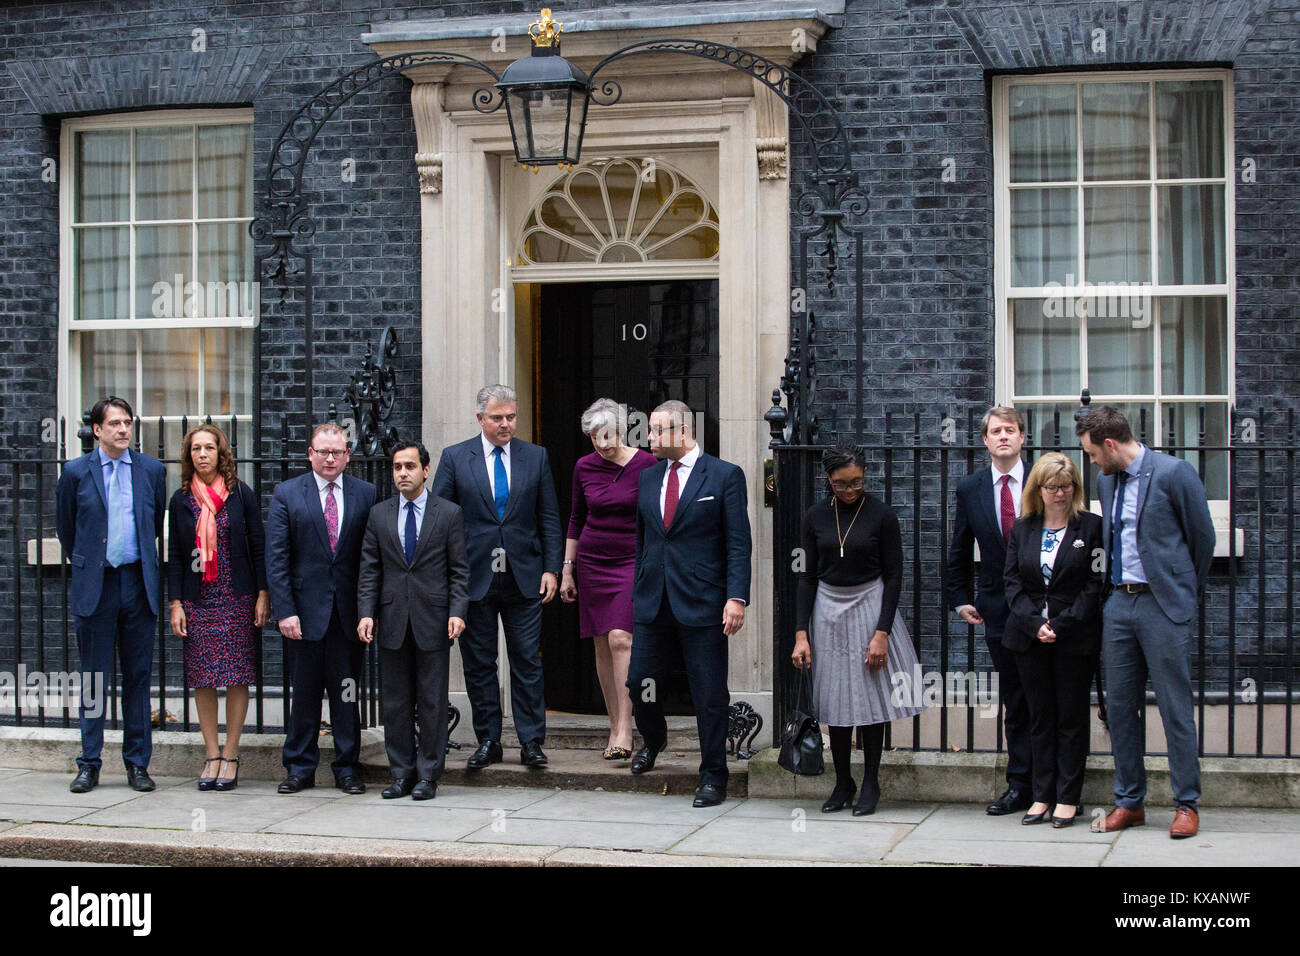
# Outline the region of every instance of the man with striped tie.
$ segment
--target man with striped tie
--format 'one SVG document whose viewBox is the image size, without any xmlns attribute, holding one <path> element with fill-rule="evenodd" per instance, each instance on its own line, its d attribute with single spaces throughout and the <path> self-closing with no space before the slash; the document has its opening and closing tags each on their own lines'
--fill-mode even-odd
<svg viewBox="0 0 1300 956">
<path fill-rule="evenodd" d="M 510 667 L 512 711 L 524 766 L 544 767 L 548 760 L 542 749 L 546 731 L 543 677 L 540 649 L 542 607 L 557 594 L 564 545 L 556 492 L 546 450 L 516 437 L 518 402 L 514 389 L 503 385 L 488 385 L 476 394 L 476 412 L 481 434 L 443 450 L 434 478 L 433 493 L 462 508 L 470 569 L 468 617 L 460 648 L 478 747 L 467 761 L 467 769 L 478 770 L 502 760 L 502 715 L 497 668 L 498 619 L 503 627 Z"/>
<path fill-rule="evenodd" d="M 335 757 L 332 764 L 336 787 L 351 795 L 366 791 L 360 767 L 359 680 L 363 649 L 357 635 L 357 582 L 363 532 L 377 493 L 373 484 L 343 474 L 350 457 L 345 432 L 338 424 L 325 423 L 314 428 L 309 444 L 310 471 L 275 487 L 266 525 L 266 568 L 273 609 L 286 642 L 286 668 L 291 679 L 292 698 L 282 759 L 287 774 L 278 792 L 295 793 L 314 786 L 319 757 L 318 741 L 323 692 L 329 698 Z"/>
</svg>

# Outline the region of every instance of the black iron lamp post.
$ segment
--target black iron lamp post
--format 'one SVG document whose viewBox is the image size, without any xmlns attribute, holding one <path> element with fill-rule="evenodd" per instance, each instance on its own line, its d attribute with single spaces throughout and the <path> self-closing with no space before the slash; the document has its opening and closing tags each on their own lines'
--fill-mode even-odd
<svg viewBox="0 0 1300 956">
<path fill-rule="evenodd" d="M 587 75 L 560 55 L 561 24 L 553 20 L 549 9 L 542 9 L 540 20 L 530 25 L 529 32 L 534 44 L 530 56 L 515 61 L 503 71 L 500 81 L 494 84 L 505 100 L 517 161 L 537 173 L 542 166 L 573 167 L 579 159 L 589 100 L 590 87 Z"/>
</svg>

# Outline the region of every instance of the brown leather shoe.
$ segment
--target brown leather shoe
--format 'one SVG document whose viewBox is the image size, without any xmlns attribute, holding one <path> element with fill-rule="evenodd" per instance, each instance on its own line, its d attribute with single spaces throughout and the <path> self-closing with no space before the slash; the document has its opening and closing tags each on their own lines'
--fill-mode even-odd
<svg viewBox="0 0 1300 956">
<path fill-rule="evenodd" d="M 1198 832 L 1199 818 L 1196 810 L 1185 806 L 1180 806 L 1176 808 L 1174 820 L 1170 828 L 1170 837 L 1174 839 L 1181 839 L 1195 836 Z"/>
<path fill-rule="evenodd" d="M 1115 806 L 1099 825 L 1095 820 L 1090 829 L 1094 832 L 1111 832 L 1144 825 L 1145 821 L 1145 813 L 1143 808 L 1131 810 Z"/>
</svg>

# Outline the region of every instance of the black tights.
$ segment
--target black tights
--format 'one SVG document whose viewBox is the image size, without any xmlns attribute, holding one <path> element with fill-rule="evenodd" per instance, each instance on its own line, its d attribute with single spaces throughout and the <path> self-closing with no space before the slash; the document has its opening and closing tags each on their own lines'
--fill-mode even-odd
<svg viewBox="0 0 1300 956">
<path fill-rule="evenodd" d="M 859 739 L 864 755 L 864 791 L 869 788 L 879 793 L 878 774 L 884 739 L 885 723 L 861 726 Z M 853 727 L 829 726 L 829 733 L 832 758 L 836 775 L 836 787 L 849 786 L 852 779 L 851 770 L 851 744 Z"/>
</svg>

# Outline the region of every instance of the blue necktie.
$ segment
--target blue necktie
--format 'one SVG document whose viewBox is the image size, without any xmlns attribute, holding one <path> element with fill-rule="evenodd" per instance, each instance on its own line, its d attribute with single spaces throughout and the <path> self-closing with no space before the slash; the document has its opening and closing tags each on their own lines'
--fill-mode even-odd
<svg viewBox="0 0 1300 956">
<path fill-rule="evenodd" d="M 404 550 L 408 567 L 412 565 L 417 541 L 417 532 L 415 514 L 415 501 L 408 501 L 406 505 L 407 513 L 405 522 L 404 545 Z"/>
<path fill-rule="evenodd" d="M 1125 470 L 1117 474 L 1117 489 L 1114 513 L 1112 519 L 1111 570 L 1112 583 L 1117 586 L 1123 585 L 1122 566 L 1122 546 L 1123 516 L 1125 489 L 1129 475 Z"/>
<path fill-rule="evenodd" d="M 109 460 L 110 473 L 107 498 L 108 512 L 108 529 L 106 555 L 106 560 L 111 567 L 121 566 L 125 557 L 125 535 L 123 524 L 125 505 L 120 485 L 121 462 Z"/>
<path fill-rule="evenodd" d="M 502 448 L 498 446 L 492 450 L 495 457 L 494 474 L 494 497 L 499 520 L 504 520 L 505 511 L 509 493 L 508 479 L 502 455 Z"/>
</svg>

